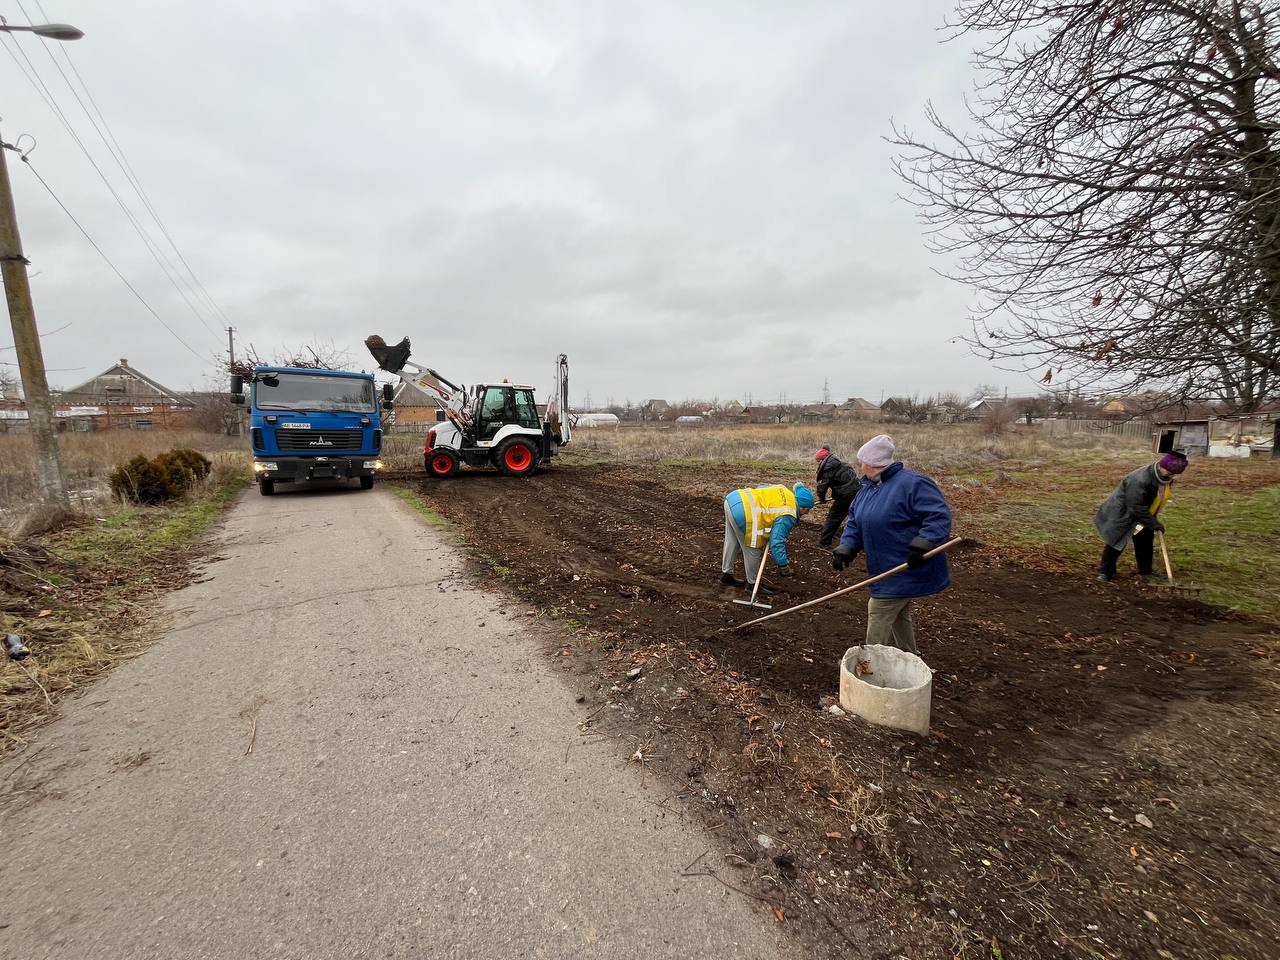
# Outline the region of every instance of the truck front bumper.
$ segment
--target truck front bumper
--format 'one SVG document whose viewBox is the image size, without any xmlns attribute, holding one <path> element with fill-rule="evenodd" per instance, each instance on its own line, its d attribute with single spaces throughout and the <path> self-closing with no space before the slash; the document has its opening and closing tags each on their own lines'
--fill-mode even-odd
<svg viewBox="0 0 1280 960">
<path fill-rule="evenodd" d="M 377 475 L 382 471 L 384 465 L 380 459 L 375 457 L 331 457 L 309 458 L 254 458 L 253 465 L 255 479 L 267 479 L 279 482 L 300 482 L 323 479 L 343 479 Z"/>
</svg>

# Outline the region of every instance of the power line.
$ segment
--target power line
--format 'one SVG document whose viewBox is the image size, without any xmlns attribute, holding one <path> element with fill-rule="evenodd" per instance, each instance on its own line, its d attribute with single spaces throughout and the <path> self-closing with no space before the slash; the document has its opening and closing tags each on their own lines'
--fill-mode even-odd
<svg viewBox="0 0 1280 960">
<path fill-rule="evenodd" d="M 116 275 L 154 318 L 180 343 L 197 358 L 203 361 L 208 360 L 193 348 L 164 320 L 121 272 L 34 167 L 27 156 L 21 156 L 22 161 L 86 239 L 93 247 Z M 8 148 L 7 145 L 0 144 L 0 149 Z"/>
<path fill-rule="evenodd" d="M 60 42 L 54 44 L 74 74 L 101 123 L 100 128 L 76 90 L 75 86 L 59 64 L 45 38 L 40 38 L 41 42 L 53 63 L 115 161 L 185 269 L 194 289 L 198 289 L 207 303 L 228 325 L 231 321 L 204 286 L 177 245 L 143 186 L 86 82 L 70 57 L 66 44 Z M 40 1 L 35 0 L 35 4 L 45 21 L 49 20 Z M 21 0 L 17 0 L 19 8 L 34 27 L 34 22 L 22 5 Z"/>
<path fill-rule="evenodd" d="M 50 108 L 94 169 L 169 282 L 175 289 L 196 318 L 210 334 L 220 339 L 220 335 L 209 324 L 174 277 L 175 268 L 166 264 L 162 258 L 163 253 L 122 199 L 81 138 L 74 128 L 23 48 L 12 35 L 8 34 L 9 44 L 6 48 L 28 81 Z M 29 72 L 12 52 L 16 49 L 29 68 Z"/>
</svg>

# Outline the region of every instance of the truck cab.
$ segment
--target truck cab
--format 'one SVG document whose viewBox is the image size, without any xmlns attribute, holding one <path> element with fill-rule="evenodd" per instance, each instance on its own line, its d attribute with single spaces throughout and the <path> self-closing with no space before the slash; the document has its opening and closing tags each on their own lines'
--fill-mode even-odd
<svg viewBox="0 0 1280 960">
<path fill-rule="evenodd" d="M 360 489 L 370 489 L 383 466 L 381 459 L 383 432 L 381 409 L 392 407 L 387 395 L 380 406 L 373 376 L 363 373 L 319 369 L 259 366 L 254 369 L 246 384 L 243 376 L 232 376 L 231 401 L 243 404 L 248 386 L 250 437 L 254 474 L 262 496 L 273 495 L 277 483 L 304 483 L 316 480 L 359 479 Z"/>
</svg>

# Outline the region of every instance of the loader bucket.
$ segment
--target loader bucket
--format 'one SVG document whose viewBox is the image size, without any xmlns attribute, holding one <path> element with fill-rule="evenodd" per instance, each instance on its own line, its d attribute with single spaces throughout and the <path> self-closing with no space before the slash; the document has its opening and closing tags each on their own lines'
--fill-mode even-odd
<svg viewBox="0 0 1280 960">
<path fill-rule="evenodd" d="M 399 344 L 389 347 L 381 336 L 374 334 L 366 339 L 365 344 L 381 369 L 390 373 L 398 373 L 409 359 L 410 355 L 410 341 L 406 336 Z"/>
</svg>

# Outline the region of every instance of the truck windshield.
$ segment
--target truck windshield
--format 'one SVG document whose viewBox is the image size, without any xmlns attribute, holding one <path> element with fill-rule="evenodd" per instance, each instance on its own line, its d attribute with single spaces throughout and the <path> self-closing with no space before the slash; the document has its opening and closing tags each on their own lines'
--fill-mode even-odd
<svg viewBox="0 0 1280 960">
<path fill-rule="evenodd" d="M 278 382 L 273 386 L 261 380 L 255 384 L 255 405 L 261 409 L 372 412 L 374 408 L 374 390 L 372 381 L 347 377 L 336 377 L 317 374 L 281 374 L 270 374 Z"/>
</svg>

